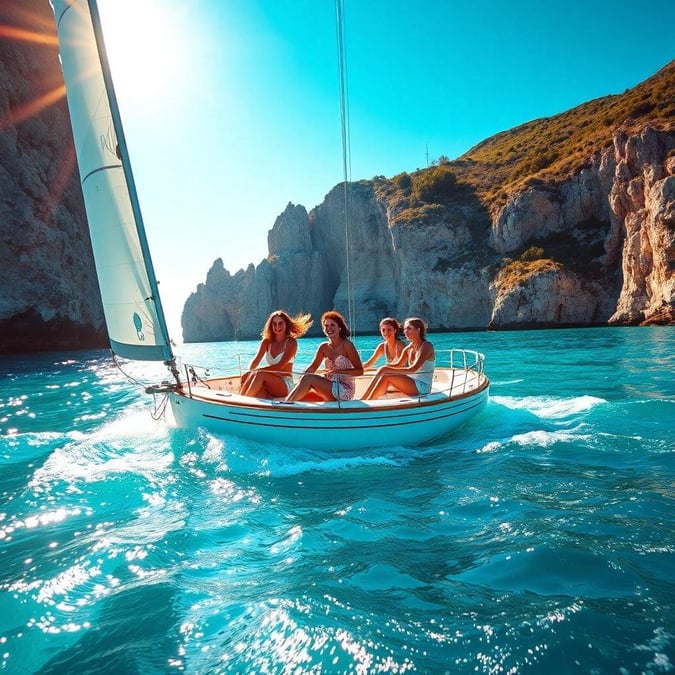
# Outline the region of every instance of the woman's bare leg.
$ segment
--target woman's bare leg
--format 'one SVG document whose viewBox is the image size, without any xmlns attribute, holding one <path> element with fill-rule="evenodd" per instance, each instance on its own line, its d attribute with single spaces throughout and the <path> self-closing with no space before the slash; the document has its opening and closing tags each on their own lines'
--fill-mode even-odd
<svg viewBox="0 0 675 675">
<path fill-rule="evenodd" d="M 247 371 L 242 374 L 240 381 L 240 393 L 243 395 L 248 395 L 244 393 L 246 389 L 248 383 L 249 383 L 254 371 Z"/>
<path fill-rule="evenodd" d="M 371 380 L 365 390 L 361 397 L 362 400 L 369 400 L 373 398 L 373 392 L 378 386 L 383 377 L 382 375 L 378 375 L 376 374 Z"/>
<path fill-rule="evenodd" d="M 382 375 L 376 377 L 370 384 L 362 397 L 362 400 L 369 400 L 376 399 L 385 394 L 390 384 L 395 389 L 409 396 L 415 396 L 419 394 L 415 381 L 405 375 Z"/>
<path fill-rule="evenodd" d="M 332 391 L 332 382 L 321 376 L 314 374 L 307 374 L 302 376 L 300 381 L 291 391 L 286 398 L 287 401 L 297 401 L 302 400 L 312 389 L 325 400 L 335 400 Z"/>
<path fill-rule="evenodd" d="M 246 396 L 272 398 L 285 397 L 288 393 L 288 388 L 282 377 L 273 373 L 266 371 L 256 371 L 241 390 L 241 394 Z"/>
</svg>

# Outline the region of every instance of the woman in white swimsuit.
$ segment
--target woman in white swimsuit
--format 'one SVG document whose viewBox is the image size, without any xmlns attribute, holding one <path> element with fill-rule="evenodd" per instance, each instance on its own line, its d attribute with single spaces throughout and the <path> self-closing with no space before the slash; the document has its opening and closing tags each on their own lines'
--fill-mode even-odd
<svg viewBox="0 0 675 675">
<path fill-rule="evenodd" d="M 383 356 L 387 365 L 397 362 L 406 345 L 402 338 L 403 334 L 402 326 L 397 319 L 390 317 L 386 317 L 381 320 L 379 326 L 380 333 L 384 340 L 378 344 L 370 358 L 364 364 L 364 369 L 367 369 L 375 364 Z"/>
<path fill-rule="evenodd" d="M 408 396 L 424 395 L 430 393 L 435 365 L 435 353 L 433 345 L 426 340 L 426 325 L 420 318 L 407 318 L 404 323 L 404 331 L 409 343 L 405 348 L 397 362 L 378 369 L 363 396 L 363 400 L 376 399 L 383 395 L 390 386 Z"/>
<path fill-rule="evenodd" d="M 247 396 L 265 398 L 285 397 L 293 386 L 292 368 L 297 350 L 297 338 L 305 334 L 312 324 L 310 314 L 298 315 L 292 318 L 285 311 L 279 310 L 269 316 L 261 333 L 262 339 L 257 353 L 242 377 L 241 394 Z M 266 365 L 258 367 L 264 357 Z"/>
<path fill-rule="evenodd" d="M 355 386 L 354 377 L 363 374 L 363 367 L 358 353 L 354 345 L 349 339 L 350 332 L 342 315 L 335 311 L 324 312 L 321 319 L 322 328 L 329 341 L 320 344 L 313 360 L 303 375 L 300 381 L 287 396 L 286 401 L 299 401 L 314 394 L 321 400 L 348 400 L 354 397 Z M 324 361 L 324 376 L 314 373 Z"/>
</svg>

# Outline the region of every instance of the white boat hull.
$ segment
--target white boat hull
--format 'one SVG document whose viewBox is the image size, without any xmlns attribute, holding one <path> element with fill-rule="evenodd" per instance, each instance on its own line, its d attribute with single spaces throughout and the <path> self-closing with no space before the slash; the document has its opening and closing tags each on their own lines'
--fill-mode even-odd
<svg viewBox="0 0 675 675">
<path fill-rule="evenodd" d="M 214 432 L 252 440 L 259 443 L 327 450 L 352 450 L 372 447 L 395 446 L 417 446 L 448 435 L 481 411 L 488 402 L 489 382 L 484 375 L 474 374 L 473 385 L 470 376 L 461 383 L 462 392 L 458 394 L 455 389 L 438 387 L 427 396 L 409 398 L 397 395 L 374 401 L 355 400 L 343 402 L 287 402 L 243 397 L 228 390 L 194 386 L 188 391 L 168 393 L 176 425 L 187 428 L 204 427 Z"/>
</svg>

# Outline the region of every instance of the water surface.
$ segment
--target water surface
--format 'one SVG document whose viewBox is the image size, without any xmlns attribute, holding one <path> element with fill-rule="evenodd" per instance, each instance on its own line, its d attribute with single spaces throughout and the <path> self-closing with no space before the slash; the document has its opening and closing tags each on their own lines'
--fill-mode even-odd
<svg viewBox="0 0 675 675">
<path fill-rule="evenodd" d="M 392 447 L 343 453 L 260 445 L 198 429 L 184 431 L 152 417 L 148 396 L 116 371 L 106 352 L 63 353 L 0 359 L 0 666 L 7 673 L 666 673 L 675 668 L 675 329 L 655 327 L 431 335 L 438 351 L 454 346 L 484 351 L 492 384 L 489 406 L 457 434 L 423 447 Z M 255 351 L 256 342 L 186 345 L 180 351 L 194 363 L 224 362 L 239 353 L 245 366 Z M 319 340 L 301 340 L 299 366 L 308 363 Z M 366 357 L 377 342 L 373 336 L 356 340 Z M 127 371 L 139 380 L 146 370 L 131 363 Z"/>
</svg>

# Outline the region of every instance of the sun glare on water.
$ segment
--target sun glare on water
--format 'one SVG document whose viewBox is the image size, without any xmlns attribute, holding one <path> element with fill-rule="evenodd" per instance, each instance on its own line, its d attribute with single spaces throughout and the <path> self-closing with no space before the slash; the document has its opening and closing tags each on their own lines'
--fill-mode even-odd
<svg viewBox="0 0 675 675">
<path fill-rule="evenodd" d="M 166 0 L 98 0 L 105 42 L 116 90 L 122 95 L 147 100 L 151 99 L 171 85 L 181 67 L 181 35 L 179 17 L 174 4 Z"/>
</svg>

